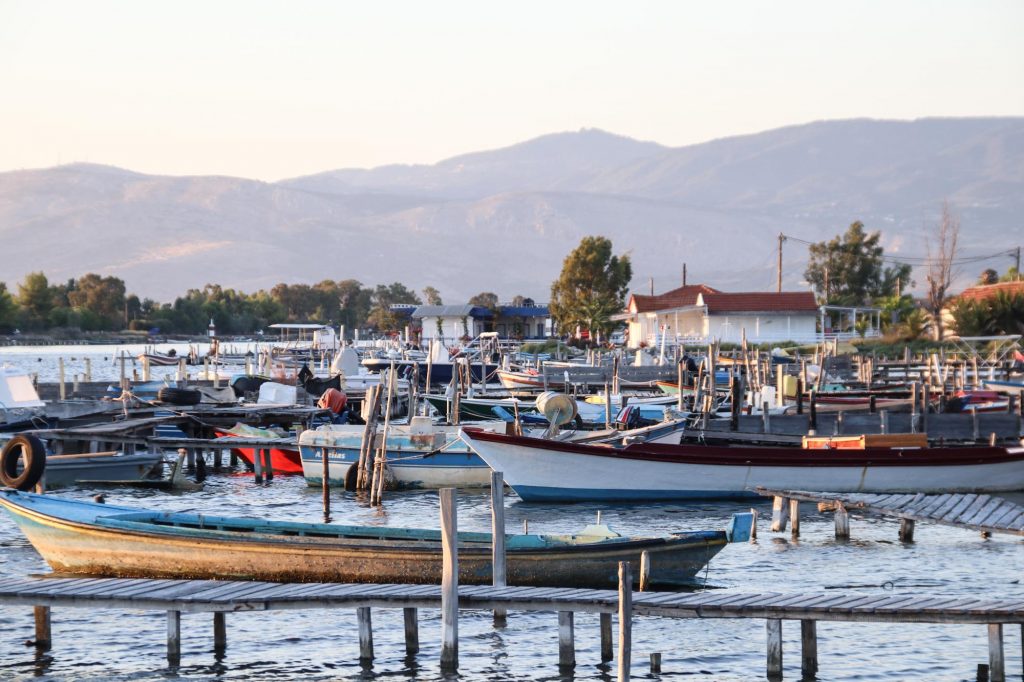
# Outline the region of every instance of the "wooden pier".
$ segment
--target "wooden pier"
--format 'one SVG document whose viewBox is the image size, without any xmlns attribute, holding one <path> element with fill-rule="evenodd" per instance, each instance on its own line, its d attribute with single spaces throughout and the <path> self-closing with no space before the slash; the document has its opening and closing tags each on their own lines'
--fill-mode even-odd
<svg viewBox="0 0 1024 682">
<path fill-rule="evenodd" d="M 900 541 L 913 542 L 915 521 L 923 521 L 979 531 L 985 534 L 997 533 L 1024 536 L 1024 507 L 1002 497 L 985 494 L 958 493 L 936 494 L 888 494 L 842 493 L 789 490 L 773 490 L 758 487 L 757 493 L 774 498 L 772 528 L 775 532 L 783 531 L 790 520 L 793 536 L 799 536 L 799 502 L 815 502 L 822 508 L 831 508 L 836 514 L 836 538 L 840 539 L 849 538 L 848 511 L 852 509 L 900 519 Z"/>
<path fill-rule="evenodd" d="M 576 665 L 574 613 L 600 613 L 601 662 L 612 660 L 612 615 L 619 614 L 619 679 L 629 678 L 629 645 L 633 616 L 655 616 L 670 619 L 762 619 L 766 621 L 766 676 L 778 680 L 783 674 L 782 621 L 801 621 L 801 668 L 804 676 L 813 676 L 820 665 L 815 623 L 822 621 L 839 622 L 976 624 L 987 627 L 989 665 L 993 682 L 1006 680 L 1003 648 L 1004 626 L 1018 625 L 1024 636 L 1024 598 L 1003 598 L 819 592 L 782 594 L 717 591 L 694 593 L 641 592 L 562 588 L 458 586 L 457 612 L 469 610 L 557 612 L 558 663 L 561 668 Z M 172 665 L 181 662 L 181 613 L 212 613 L 215 650 L 227 647 L 226 614 L 299 609 L 354 609 L 360 629 L 358 656 L 364 663 L 374 659 L 371 609 L 404 609 L 406 653 L 415 655 L 419 651 L 418 609 L 443 609 L 441 585 L 282 583 L 236 581 L 93 578 L 22 578 L 0 580 L 0 606 L 35 606 L 35 645 L 44 650 L 53 646 L 50 627 L 53 608 L 81 608 L 161 611 L 167 613 L 167 656 Z"/>
</svg>

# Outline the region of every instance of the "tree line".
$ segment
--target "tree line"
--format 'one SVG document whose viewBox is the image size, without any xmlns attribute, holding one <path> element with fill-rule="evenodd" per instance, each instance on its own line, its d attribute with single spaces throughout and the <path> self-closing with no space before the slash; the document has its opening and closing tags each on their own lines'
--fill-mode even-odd
<svg viewBox="0 0 1024 682">
<path fill-rule="evenodd" d="M 310 322 L 386 331 L 396 328 L 398 320 L 391 306 L 397 304 L 419 305 L 423 301 L 416 292 L 399 282 L 368 287 L 353 279 L 337 281 L 325 280 L 313 285 L 280 283 L 269 289 L 249 293 L 208 283 L 201 289 L 190 289 L 170 303 L 162 303 L 127 292 L 124 281 L 119 278 L 91 273 L 59 283 L 51 283 L 43 272 L 29 273 L 13 291 L 0 281 L 0 333 L 24 332 L 47 332 L 61 328 L 88 332 L 130 330 L 185 334 L 204 334 L 212 320 L 220 334 L 248 334 L 277 322 Z M 441 304 L 440 294 L 434 287 L 426 287 L 423 293 L 430 303 Z"/>
</svg>

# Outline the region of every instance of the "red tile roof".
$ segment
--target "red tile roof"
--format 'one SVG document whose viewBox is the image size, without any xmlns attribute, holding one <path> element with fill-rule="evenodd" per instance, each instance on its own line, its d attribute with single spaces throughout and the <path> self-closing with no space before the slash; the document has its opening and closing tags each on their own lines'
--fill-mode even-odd
<svg viewBox="0 0 1024 682">
<path fill-rule="evenodd" d="M 699 294 L 718 294 L 717 290 L 702 284 L 684 286 L 658 295 L 646 295 L 632 294 L 627 309 L 633 311 L 641 313 L 668 310 L 695 305 Z"/>
<path fill-rule="evenodd" d="M 1004 282 L 988 285 L 980 285 L 968 288 L 960 294 L 959 298 L 963 299 L 978 300 L 985 300 L 993 297 L 1002 292 L 1012 295 L 1019 294 L 1024 294 L 1024 281 L 1013 281 L 1009 282 Z"/>
<path fill-rule="evenodd" d="M 754 292 L 726 293 L 716 292 L 703 295 L 704 304 L 708 306 L 708 313 L 735 312 L 811 312 L 819 310 L 812 292 L 788 292 L 772 293 Z"/>
</svg>

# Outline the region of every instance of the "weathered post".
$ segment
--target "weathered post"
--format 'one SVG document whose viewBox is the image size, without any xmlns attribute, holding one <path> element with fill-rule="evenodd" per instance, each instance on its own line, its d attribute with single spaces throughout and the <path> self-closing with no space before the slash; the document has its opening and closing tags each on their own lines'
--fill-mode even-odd
<svg viewBox="0 0 1024 682">
<path fill-rule="evenodd" d="M 785 530 L 788 522 L 789 506 L 787 498 L 779 496 L 773 496 L 773 509 L 772 522 L 770 530 L 773 532 L 781 532 Z"/>
<path fill-rule="evenodd" d="M 799 500 L 790 498 L 789 503 L 789 508 L 791 520 L 791 536 L 795 539 L 799 537 L 800 533 L 799 504 Z"/>
<path fill-rule="evenodd" d="M 781 679 L 783 671 L 782 625 L 781 619 L 768 618 L 766 622 L 767 646 L 767 678 L 774 680 Z"/>
<path fill-rule="evenodd" d="M 329 475 L 329 461 L 327 447 L 321 447 L 322 469 L 322 500 L 323 514 L 325 522 L 329 522 L 330 514 Z"/>
<path fill-rule="evenodd" d="M 987 628 L 988 632 L 990 679 L 994 682 L 1005 682 L 1006 678 L 1005 671 L 1005 662 L 1003 648 L 1003 628 L 1002 624 L 988 624 Z"/>
<path fill-rule="evenodd" d="M 214 650 L 218 653 L 223 653 L 226 649 L 227 645 L 226 622 L 226 616 L 224 611 L 217 611 L 213 613 L 214 645 Z"/>
<path fill-rule="evenodd" d="M 913 542 L 913 539 L 915 527 L 915 522 L 913 519 L 903 518 L 900 521 L 899 533 L 898 536 L 900 541 L 907 543 Z"/>
<path fill-rule="evenodd" d="M 601 613 L 599 618 L 600 624 L 600 636 L 601 658 L 602 664 L 613 659 L 612 619 L 612 614 L 608 613 Z"/>
<path fill-rule="evenodd" d="M 631 565 L 627 562 L 619 562 L 619 604 L 618 613 L 619 625 L 618 659 L 617 682 L 627 682 L 630 678 L 631 647 L 632 605 L 632 580 Z"/>
<path fill-rule="evenodd" d="M 405 607 L 403 610 L 404 628 L 406 649 L 406 656 L 413 656 L 419 652 L 418 619 L 418 609 L 414 607 Z"/>
<path fill-rule="evenodd" d="M 834 514 L 835 534 L 836 541 L 843 541 L 848 540 L 850 535 L 849 526 L 849 518 L 848 513 L 845 507 L 841 502 L 837 502 Z"/>
<path fill-rule="evenodd" d="M 801 663 L 802 677 L 805 679 L 813 679 L 818 670 L 817 640 L 816 631 L 816 621 L 812 620 L 801 620 L 801 647 L 802 659 Z"/>
<path fill-rule="evenodd" d="M 458 669 L 458 579 L 457 506 L 456 488 L 444 488 L 439 491 L 443 559 L 441 593 L 441 616 L 442 640 L 440 662 L 442 670 L 452 672 Z"/>
<path fill-rule="evenodd" d="M 374 658 L 374 652 L 372 628 L 371 611 L 370 607 L 357 607 L 358 632 L 359 648 L 359 659 L 361 664 L 368 664 L 372 662 Z"/>
<path fill-rule="evenodd" d="M 170 665 L 175 666 L 180 663 L 180 656 L 181 634 L 180 623 L 181 611 L 167 611 L 167 658 Z"/>
<path fill-rule="evenodd" d="M 505 587 L 507 583 L 506 566 L 505 537 L 504 503 L 503 498 L 503 473 L 499 471 L 491 471 L 492 539 L 492 586 L 497 587 Z M 505 609 L 494 609 L 494 620 L 496 625 L 504 625 L 506 613 Z"/>
<path fill-rule="evenodd" d="M 651 561 L 649 551 L 645 550 L 641 552 L 640 572 L 639 583 L 639 591 L 643 592 L 648 590 L 651 568 Z"/>
<path fill-rule="evenodd" d="M 34 606 L 35 633 L 34 646 L 39 651 L 49 651 L 52 645 L 51 624 L 51 611 L 49 606 Z"/>
<path fill-rule="evenodd" d="M 66 393 L 65 374 L 64 361 L 63 357 L 58 357 L 58 387 L 59 399 L 63 402 L 66 398 Z"/>
<path fill-rule="evenodd" d="M 574 613 L 571 611 L 558 611 L 559 667 L 563 669 L 571 668 L 575 667 L 576 662 L 575 658 L 574 637 Z"/>
</svg>

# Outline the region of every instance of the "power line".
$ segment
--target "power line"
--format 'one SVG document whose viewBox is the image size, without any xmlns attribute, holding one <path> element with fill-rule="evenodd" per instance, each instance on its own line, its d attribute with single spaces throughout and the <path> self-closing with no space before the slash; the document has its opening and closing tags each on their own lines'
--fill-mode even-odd
<svg viewBox="0 0 1024 682">
<path fill-rule="evenodd" d="M 1002 257 L 1014 257 L 1017 253 L 1017 248 L 1013 248 L 987 255 L 971 256 L 967 256 L 953 260 L 952 265 L 960 265 L 984 261 Z M 925 256 L 892 256 L 883 254 L 880 260 L 896 263 L 911 265 L 928 265 L 936 259 Z M 790 240 L 808 245 L 814 245 L 821 242 L 812 242 L 807 240 L 786 235 L 785 239 Z"/>
</svg>

